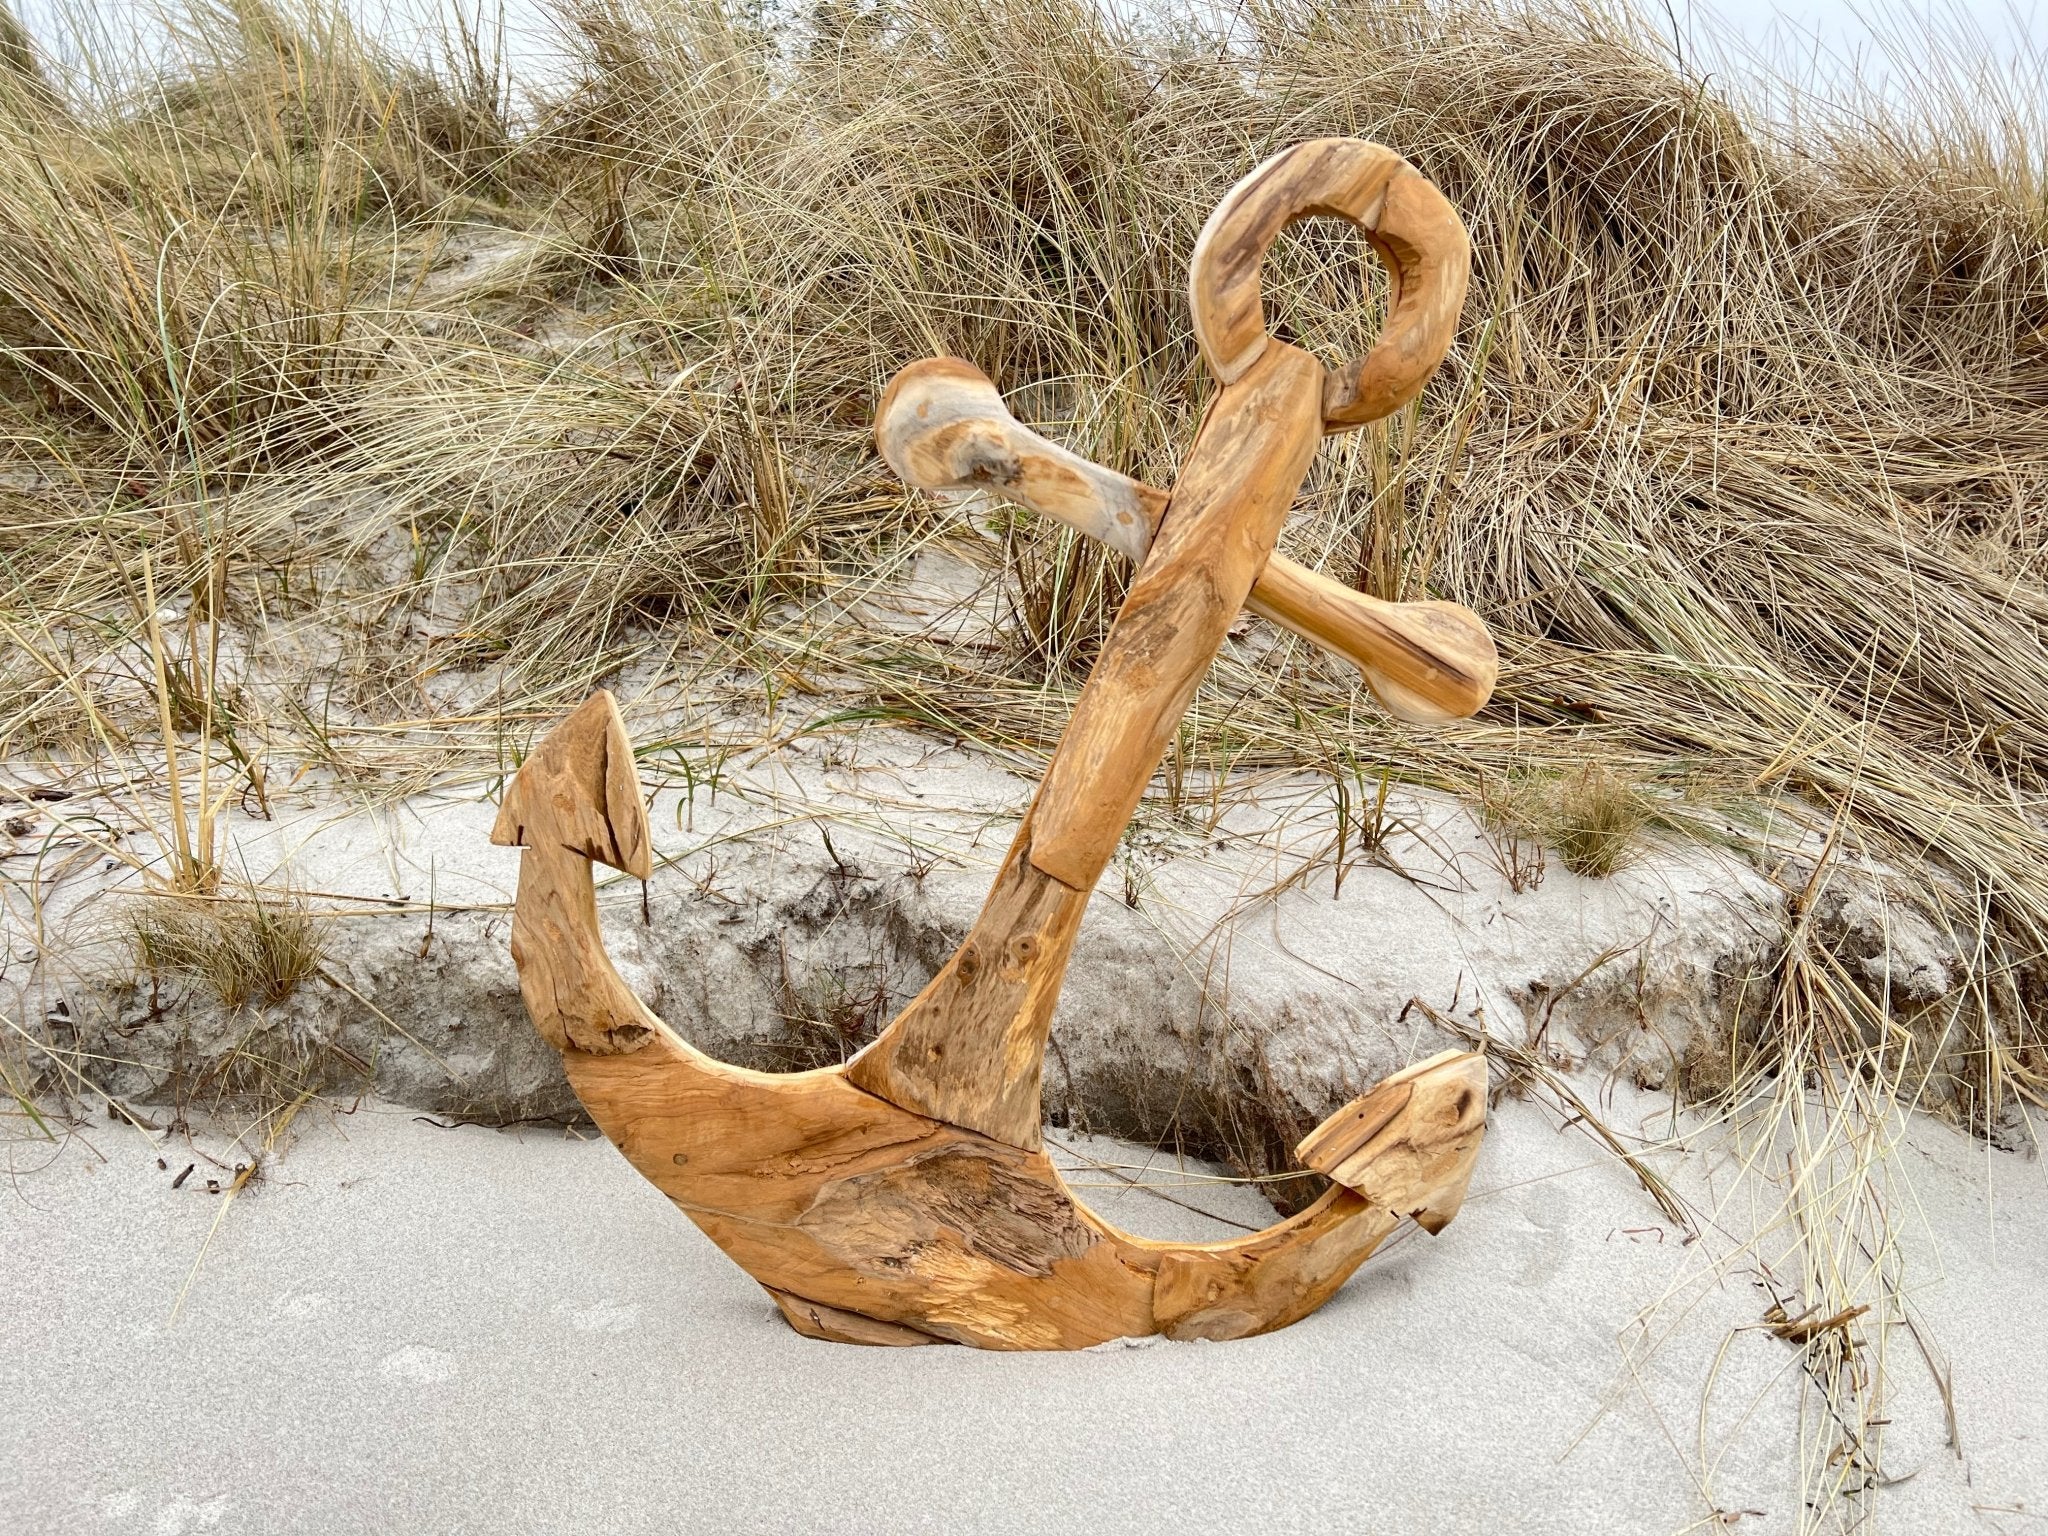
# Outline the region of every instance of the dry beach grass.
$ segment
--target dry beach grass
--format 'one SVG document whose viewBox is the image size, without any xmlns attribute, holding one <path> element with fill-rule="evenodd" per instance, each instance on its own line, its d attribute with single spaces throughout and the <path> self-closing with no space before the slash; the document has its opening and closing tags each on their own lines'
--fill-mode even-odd
<svg viewBox="0 0 2048 1536">
<path fill-rule="evenodd" d="M 1318 132 L 1366 132 L 1401 146 L 1450 192 L 1473 228 L 1478 268 L 1462 344 L 1416 411 L 1326 452 L 1291 540 L 1312 561 L 1389 596 L 1442 590 L 1478 606 L 1503 637 L 1510 667 L 1495 708 L 1468 728 L 1421 737 L 1380 720 L 1335 666 L 1286 644 L 1227 656 L 1168 771 L 1369 762 L 1472 793 L 1490 777 L 1636 783 L 1662 803 L 1805 807 L 1846 846 L 1930 871 L 1921 898 L 1980 943 L 1986 1004 L 2016 1018 L 2039 992 L 2048 892 L 2042 789 L 2044 253 L 2038 134 L 2021 103 L 1889 121 L 1853 102 L 1768 129 L 1676 66 L 1631 22 L 1587 10 L 1301 4 L 1246 8 L 1229 36 L 1141 33 L 1052 0 L 991 7 L 930 1 L 898 11 L 826 9 L 778 33 L 704 4 L 565 7 L 570 74 L 520 97 L 478 30 L 452 35 L 438 69 L 391 59 L 337 15 L 242 5 L 187 14 L 172 78 L 150 89 L 55 85 L 29 48 L 8 51 L 0 336 L 7 511 L 0 741 L 10 752 L 147 744 L 167 716 L 260 790 L 263 762 L 358 767 L 406 724 L 415 760 L 463 741 L 501 767 L 504 740 L 429 684 L 488 668 L 493 718 L 549 709 L 628 657 L 682 634 L 774 677 L 825 668 L 859 677 L 878 711 L 1017 751 L 1047 743 L 1117 593 L 1121 571 L 1043 530 L 1004 526 L 1012 643 L 999 655 L 846 632 L 835 604 L 944 518 L 904 499 L 864 442 L 876 386 L 904 359 L 943 349 L 972 357 L 1077 448 L 1165 483 L 1203 401 L 1174 261 L 1218 191 L 1266 146 Z M 1291 326 L 1333 352 L 1372 325 L 1354 248 L 1315 226 L 1292 242 L 1278 287 Z M 1986 1029 L 1983 1086 L 1992 1097 L 2030 1058 Z M 254 664 L 279 634 L 312 634 L 295 667 Z"/>
<path fill-rule="evenodd" d="M 432 64 L 397 59 L 334 13 L 238 0 L 180 13 L 176 55 L 149 85 L 57 71 L 0 8 L 0 748 L 42 784 L 105 768 L 172 789 L 177 814 L 140 861 L 173 903 L 220 900 L 209 816 L 312 767 L 373 798 L 441 777 L 495 778 L 530 727 L 636 656 L 732 672 L 772 702 L 829 673 L 846 723 L 888 718 L 1028 758 L 1055 736 L 1125 577 L 1109 557 L 988 508 L 971 538 L 951 510 L 905 499 L 865 437 L 882 381 L 933 351 L 973 358 L 1029 421 L 1098 460 L 1166 485 L 1207 397 L 1180 291 L 1186 252 L 1216 196 L 1267 151 L 1315 133 L 1358 133 L 1397 146 L 1445 189 L 1473 230 L 1475 278 L 1458 347 L 1415 409 L 1325 450 L 1287 539 L 1297 557 L 1384 596 L 1452 595 L 1488 618 L 1507 664 L 1496 701 L 1476 722 L 1420 734 L 1380 717 L 1341 666 L 1254 631 L 1220 661 L 1165 769 L 1159 815 L 1234 774 L 1305 763 L 1328 773 L 1363 835 L 1383 773 L 1466 794 L 1585 874 L 1616 868 L 1650 828 L 1736 837 L 1787 884 L 1795 917 L 1776 976 L 1711 1082 L 1695 1083 L 1784 1201 L 1791 1313 L 1895 1306 L 1878 1198 L 1891 1117 L 1940 1063 L 1948 1109 L 1981 1131 L 2048 1090 L 2048 167 L 2037 101 L 1932 61 L 1917 101 L 1791 97 L 1769 118 L 1624 15 L 1558 0 L 1248 0 L 1223 28 L 1139 26 L 1063 0 L 819 4 L 779 28 L 713 0 L 557 0 L 567 70 L 514 83 L 484 27 L 452 27 Z M 1839 864 L 1882 860 L 1971 960 L 1959 1007 L 1917 1030 L 1835 950 L 1817 914 Z M 1000 647 L 864 627 L 856 600 L 929 540 L 956 539 L 1001 570 L 1008 622 Z M 1332 356 L 1371 331 L 1377 292 L 1356 247 L 1318 224 L 1291 235 L 1272 284 L 1290 329 Z M 1863 1438 L 1877 1400 L 1845 1326 L 1804 1340 L 1822 1399 L 1808 1484 L 1819 1503 L 1876 1475 Z M 651 773 L 698 774 L 714 747 L 652 743 Z M 245 997 L 284 979 L 235 975 Z"/>
</svg>

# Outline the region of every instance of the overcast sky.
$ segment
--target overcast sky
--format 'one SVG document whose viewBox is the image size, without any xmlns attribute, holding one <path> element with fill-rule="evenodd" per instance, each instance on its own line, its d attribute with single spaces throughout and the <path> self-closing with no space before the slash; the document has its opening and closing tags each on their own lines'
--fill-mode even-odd
<svg viewBox="0 0 2048 1536">
<path fill-rule="evenodd" d="M 1716 20 L 1756 46 L 1778 41 L 1811 47 L 1815 39 L 1844 56 L 1867 44 L 1874 28 L 1885 31 L 1885 18 L 1903 28 L 1933 24 L 1947 29 L 1960 25 L 1980 31 L 1986 42 L 2004 52 L 2025 41 L 2043 17 L 2039 4 L 2008 4 L 2003 0 L 1963 0 L 1956 4 L 1852 4 L 1842 0 L 1818 0 L 1806 5 L 1786 5 L 1767 0 L 1719 0 L 1718 4 L 1676 7 L 1682 19 L 1694 11 L 1693 25 L 1710 25 Z"/>
<path fill-rule="evenodd" d="M 1966 47 L 1994 60 L 2034 59 L 2048 48 L 2048 0 L 1816 0 L 1790 5 L 1777 0 L 1633 0 L 1662 32 L 1676 33 L 1693 56 L 1705 62 L 1717 37 L 1764 58 L 1800 79 L 1860 74 L 1867 80 L 1911 70 L 1932 51 L 1915 41 L 1930 31 L 1964 39 Z M 489 14 L 502 5 L 519 63 L 529 71 L 543 62 L 547 33 L 537 0 L 348 0 L 351 9 L 397 35 L 417 33 L 421 18 L 450 3 Z M 61 46 L 58 15 L 87 11 L 124 53 L 146 53 L 160 32 L 154 18 L 160 11 L 158 0 L 13 0 L 15 9 L 48 46 Z M 1172 6 L 1185 0 L 1109 0 L 1113 4 Z M 1904 64 L 1886 58 L 1904 42 Z M 2031 87 L 2021 93 L 2040 97 Z"/>
</svg>

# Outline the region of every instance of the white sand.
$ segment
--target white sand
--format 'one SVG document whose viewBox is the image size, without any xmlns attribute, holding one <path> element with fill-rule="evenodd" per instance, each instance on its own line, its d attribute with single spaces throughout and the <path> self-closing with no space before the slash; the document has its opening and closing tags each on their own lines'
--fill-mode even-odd
<svg viewBox="0 0 2048 1536">
<path fill-rule="evenodd" d="M 275 1169 L 227 1210 L 176 1323 L 169 1314 L 221 1202 L 202 1191 L 208 1165 L 172 1194 L 185 1149 L 106 1124 L 62 1147 L 12 1140 L 0 1223 L 0 1528 L 8 1532 L 707 1531 L 1230 1531 L 1657 1532 L 1696 1528 L 1718 1506 L 1741 1532 L 1797 1529 L 1798 1351 L 1753 1326 L 1768 1301 L 1740 1268 L 1703 1287 L 1711 1242 L 1685 1248 L 1617 1163 L 1533 1103 L 1501 1104 L 1469 1205 L 1441 1239 L 1403 1235 L 1313 1319 L 1262 1340 L 1006 1357 L 947 1347 L 892 1351 L 815 1344 L 788 1332 L 757 1290 L 606 1146 L 540 1130 L 438 1129 L 393 1108 L 307 1112 Z M 1893 1334 L 1887 1472 L 1917 1475 L 1875 1497 L 1876 1530 L 2027 1532 L 2048 1512 L 2048 1196 L 2041 1167 L 1922 1122 L 1898 1153 L 1927 1218 L 1908 1218 L 1909 1284 L 1925 1330 L 1952 1362 L 1963 1455 L 1948 1449 L 1937 1396 L 1902 1329 Z M 1176 1208 L 1087 1188 L 1105 1215 L 1159 1235 L 1197 1235 L 1201 1222 Z M 1646 1307 L 1662 1343 L 1625 1364 L 1631 1321 Z M 1256 1221 L 1244 1191 L 1174 1191 Z M 1655 1110 L 1646 1096 L 1617 1106 L 1623 1120 Z M 1095 1142 L 1105 1161 L 1147 1156 Z M 1701 1440 L 1701 1395 L 1719 1358 Z"/>
</svg>

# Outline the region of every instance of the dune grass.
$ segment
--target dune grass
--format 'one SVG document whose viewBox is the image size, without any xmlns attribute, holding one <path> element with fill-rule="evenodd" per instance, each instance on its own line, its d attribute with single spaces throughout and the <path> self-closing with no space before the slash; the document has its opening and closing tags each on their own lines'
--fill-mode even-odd
<svg viewBox="0 0 2048 1536">
<path fill-rule="evenodd" d="M 867 12 L 826 8 L 775 33 L 700 0 L 564 5 L 571 69 L 518 99 L 474 29 L 434 68 L 389 58 L 332 12 L 246 5 L 190 16 L 164 82 L 115 94 L 61 81 L 18 40 L 1 75 L 7 272 L 0 280 L 0 614 L 14 643 L 0 679 L 0 747 L 147 740 L 157 715 L 119 659 L 143 636 L 142 555 L 203 646 L 216 609 L 234 660 L 276 626 L 327 623 L 342 651 L 243 690 L 242 729 L 282 754 L 327 753 L 359 726 L 427 718 L 421 678 L 489 666 L 498 699 L 557 697 L 678 631 L 865 674 L 881 700 L 1011 746 L 1044 746 L 1121 590 L 1114 562 L 1037 528 L 1009 525 L 1012 651 L 968 658 L 805 627 L 791 608 L 860 587 L 904 540 L 943 528 L 940 509 L 906 501 L 864 439 L 877 387 L 902 361 L 940 349 L 975 358 L 1032 420 L 1106 462 L 1166 483 L 1207 396 L 1180 296 L 1185 251 L 1214 196 L 1270 145 L 1319 132 L 1364 132 L 1398 145 L 1446 188 L 1474 231 L 1477 273 L 1458 348 L 1416 411 L 1326 449 L 1287 541 L 1299 556 L 1390 597 L 1444 591 L 1477 605 L 1502 637 L 1509 667 L 1496 707 L 1473 725 L 1423 737 L 1378 719 L 1341 668 L 1292 645 L 1226 658 L 1195 717 L 1195 743 L 1250 766 L 1327 755 L 1327 741 L 1468 791 L 1485 772 L 1568 771 L 1595 754 L 1658 793 L 1706 782 L 1737 798 L 1796 797 L 1888 857 L 1939 862 L 1987 900 L 2022 969 L 2048 934 L 2048 848 L 2036 815 L 2048 721 L 2041 519 L 2048 264 L 2035 138 L 2010 145 L 1811 109 L 1795 128 L 1758 123 L 1621 17 L 1577 9 L 1291 3 L 1245 8 L 1231 37 L 1138 31 L 1061 0 L 932 0 Z M 1288 238 L 1273 284 L 1287 326 L 1332 355 L 1363 344 L 1378 300 L 1349 239 L 1315 224 Z"/>
<path fill-rule="evenodd" d="M 184 974 L 210 988 L 227 1008 L 279 1003 L 320 969 L 328 938 L 301 898 L 247 888 L 209 896 L 158 894 L 139 898 L 131 912 L 132 933 L 138 960 L 147 970 Z"/>
<path fill-rule="evenodd" d="M 1496 832 L 1511 840 L 1532 839 L 1556 851 L 1562 865 L 1576 875 L 1598 878 L 1609 876 L 1643 851 L 1646 835 L 1657 821 L 1657 807 L 1625 776 L 1597 760 L 1556 775 L 1529 776 L 1484 790 L 1479 798 L 1483 815 Z"/>
</svg>

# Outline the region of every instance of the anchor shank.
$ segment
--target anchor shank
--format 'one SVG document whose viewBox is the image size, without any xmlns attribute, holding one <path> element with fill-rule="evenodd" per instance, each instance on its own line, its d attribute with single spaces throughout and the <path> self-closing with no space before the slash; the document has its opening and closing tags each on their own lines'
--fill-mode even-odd
<svg viewBox="0 0 2048 1536">
<path fill-rule="evenodd" d="M 1276 341 L 1213 402 L 1171 498 L 1150 556 L 1134 579 L 1035 800 L 1031 862 L 1042 872 L 1079 891 L 1093 890 L 1218 648 L 1264 567 L 1322 436 L 1322 366 L 1308 353 Z"/>
<path fill-rule="evenodd" d="M 1028 813 L 973 929 L 955 954 L 909 1006 L 845 1070 L 849 1082 L 898 1106 L 1032 1152 L 1042 1144 L 1042 1065 L 1055 1002 L 1088 896 L 1037 869 L 1030 860 L 1032 821 Z"/>
<path fill-rule="evenodd" d="M 968 940 L 918 997 L 846 1070 L 849 1081 L 894 1104 L 1031 1151 L 1041 1146 L 1042 1067 L 1054 1007 L 1085 904 L 1212 657 L 1260 573 L 1322 435 L 1320 363 L 1303 351 L 1275 342 L 1242 381 L 1223 390 L 1210 409 L 1145 563 L 1120 610 L 1031 809 Z"/>
</svg>

